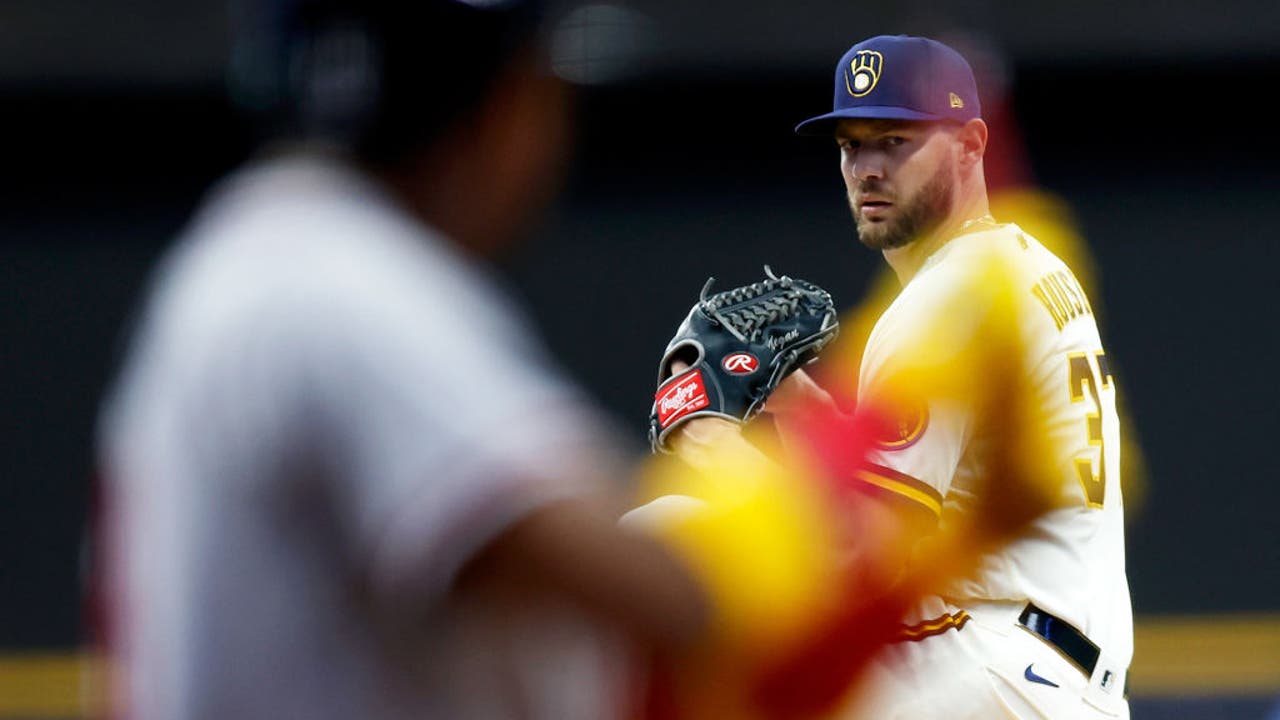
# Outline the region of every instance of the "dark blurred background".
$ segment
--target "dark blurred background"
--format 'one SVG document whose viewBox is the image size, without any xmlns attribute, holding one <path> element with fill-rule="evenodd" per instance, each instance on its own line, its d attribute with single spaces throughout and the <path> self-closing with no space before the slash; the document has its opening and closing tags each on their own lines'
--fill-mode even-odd
<svg viewBox="0 0 1280 720">
<path fill-rule="evenodd" d="M 833 64 L 851 43 L 871 34 L 907 32 L 954 40 L 984 58 L 988 110 L 1003 106 L 991 145 L 999 152 L 1025 158 L 1020 177 L 1067 203 L 1091 249 L 1098 269 L 1098 315 L 1147 464 L 1147 489 L 1131 502 L 1128 558 L 1135 610 L 1141 616 L 1280 610 L 1280 490 L 1274 457 L 1280 401 L 1276 266 L 1280 207 L 1280 153 L 1273 105 L 1280 97 L 1280 5 L 1273 0 L 1166 0 L 1159 8 L 1134 0 L 853 3 L 838 0 L 706 2 L 637 0 L 557 11 L 558 68 L 579 83 L 579 142 L 560 204 L 503 268 L 558 355 L 616 417 L 640 453 L 656 361 L 672 329 L 709 273 L 731 284 L 755 279 L 762 264 L 824 284 L 847 309 L 859 301 L 882 260 L 856 243 L 831 143 L 792 135 L 794 122 L 829 108 Z M 152 265 L 208 186 L 249 152 L 249 135 L 224 97 L 227 22 L 219 2 L 5 0 L 0 11 L 0 480 L 0 651 L 76 647 L 85 636 L 80 594 L 82 531 L 90 500 L 95 413 L 122 346 L 128 317 Z"/>
</svg>

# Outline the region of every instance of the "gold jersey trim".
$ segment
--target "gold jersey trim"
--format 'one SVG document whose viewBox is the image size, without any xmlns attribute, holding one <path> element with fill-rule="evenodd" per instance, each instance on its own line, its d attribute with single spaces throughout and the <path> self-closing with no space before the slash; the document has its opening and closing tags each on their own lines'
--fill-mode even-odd
<svg viewBox="0 0 1280 720">
<path fill-rule="evenodd" d="M 936 618 L 912 625 L 902 627 L 899 632 L 898 641 L 917 641 L 943 633 L 951 629 L 961 630 L 972 617 L 966 612 L 962 610 L 955 614 L 948 613 Z"/>
<path fill-rule="evenodd" d="M 856 479 L 914 501 L 930 510 L 936 517 L 941 515 L 943 498 L 939 492 L 931 486 L 911 476 L 880 465 L 871 464 L 856 473 Z"/>
</svg>

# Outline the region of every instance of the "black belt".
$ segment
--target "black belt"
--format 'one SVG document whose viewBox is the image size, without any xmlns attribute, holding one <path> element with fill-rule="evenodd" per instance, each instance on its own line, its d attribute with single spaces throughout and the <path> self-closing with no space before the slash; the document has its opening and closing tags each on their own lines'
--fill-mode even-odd
<svg viewBox="0 0 1280 720">
<path fill-rule="evenodd" d="M 1052 646 L 1073 663 L 1084 673 L 1086 677 L 1091 678 L 1099 660 L 1100 649 L 1082 633 L 1065 621 L 1029 603 L 1019 617 L 1019 623 Z"/>
</svg>

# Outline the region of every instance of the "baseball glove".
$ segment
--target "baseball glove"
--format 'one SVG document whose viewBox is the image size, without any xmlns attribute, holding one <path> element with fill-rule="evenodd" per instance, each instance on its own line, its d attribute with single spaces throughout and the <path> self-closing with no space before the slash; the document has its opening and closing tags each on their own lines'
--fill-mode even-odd
<svg viewBox="0 0 1280 720">
<path fill-rule="evenodd" d="M 745 423 L 760 411 L 768 397 L 788 374 L 809 361 L 838 334 L 837 314 L 831 296 L 823 289 L 806 281 L 776 275 L 765 265 L 765 280 L 709 295 L 715 277 L 708 279 L 698 299 L 666 348 L 659 367 L 658 386 L 650 417 L 650 442 L 654 451 L 669 452 L 666 441 L 671 431 L 686 420 L 703 416 L 714 416 Z M 672 362 L 681 359 L 691 367 L 672 377 Z"/>
</svg>

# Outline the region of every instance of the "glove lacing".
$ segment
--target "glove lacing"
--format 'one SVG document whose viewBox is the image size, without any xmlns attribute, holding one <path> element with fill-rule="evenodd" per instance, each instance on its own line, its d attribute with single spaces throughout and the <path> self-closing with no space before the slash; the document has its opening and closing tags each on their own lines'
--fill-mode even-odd
<svg viewBox="0 0 1280 720">
<path fill-rule="evenodd" d="M 770 279 L 749 284 L 708 297 L 707 293 L 714 281 L 714 277 L 708 280 L 701 293 L 701 307 L 704 313 L 721 324 L 741 342 L 756 342 L 764 328 L 799 314 L 801 301 L 805 299 L 806 290 L 794 287 L 794 281 L 788 276 L 776 277 L 767 265 L 766 270 Z M 775 297 L 766 298 L 729 310 L 724 308 L 748 302 L 770 293 L 777 293 Z"/>
</svg>

